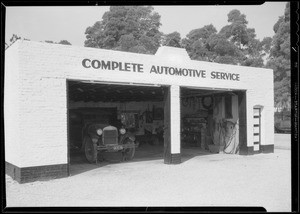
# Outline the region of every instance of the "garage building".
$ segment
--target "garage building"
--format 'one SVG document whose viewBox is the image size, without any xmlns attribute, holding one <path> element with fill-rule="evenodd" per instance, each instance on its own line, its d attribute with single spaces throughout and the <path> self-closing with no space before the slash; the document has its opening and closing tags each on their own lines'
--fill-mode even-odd
<svg viewBox="0 0 300 214">
<path fill-rule="evenodd" d="M 159 130 L 163 130 L 163 136 L 155 139 L 162 142 L 164 164 L 180 164 L 184 146 L 191 145 L 213 153 L 222 153 L 245 155 L 274 152 L 274 117 L 273 70 L 267 69 L 223 64 L 191 60 L 185 49 L 164 46 L 159 48 L 155 55 L 149 55 L 82 47 L 19 40 L 5 51 L 4 109 L 6 173 L 21 183 L 42 179 L 65 177 L 70 175 L 70 162 L 73 148 L 80 139 L 76 134 L 80 133 L 81 117 L 112 121 L 123 120 L 134 128 L 137 136 L 142 136 L 146 133 L 158 136 Z"/>
</svg>

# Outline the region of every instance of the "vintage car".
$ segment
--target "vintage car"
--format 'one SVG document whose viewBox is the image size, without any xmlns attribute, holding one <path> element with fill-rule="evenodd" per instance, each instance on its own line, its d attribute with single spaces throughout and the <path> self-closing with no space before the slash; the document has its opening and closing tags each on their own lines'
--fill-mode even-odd
<svg viewBox="0 0 300 214">
<path fill-rule="evenodd" d="M 88 162 L 92 163 L 96 163 L 104 159 L 100 156 L 105 152 L 122 152 L 122 161 L 131 160 L 134 156 L 136 147 L 138 147 L 138 143 L 135 143 L 135 137 L 133 133 L 129 132 L 122 126 L 118 129 L 117 127 L 106 124 L 102 124 L 97 122 L 92 122 L 84 124 L 83 130 L 82 137 L 83 135 L 82 149 Z"/>
</svg>

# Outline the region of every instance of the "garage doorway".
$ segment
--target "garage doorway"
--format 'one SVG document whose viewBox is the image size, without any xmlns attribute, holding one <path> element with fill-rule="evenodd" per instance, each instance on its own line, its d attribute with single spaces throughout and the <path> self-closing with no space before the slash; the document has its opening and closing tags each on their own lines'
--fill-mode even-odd
<svg viewBox="0 0 300 214">
<path fill-rule="evenodd" d="M 170 136 L 169 125 L 165 126 L 165 124 L 169 124 L 169 86 L 109 82 L 80 81 L 76 80 L 67 80 L 68 98 L 68 157 L 72 175 L 72 166 L 81 165 L 81 168 L 90 169 L 92 165 L 87 162 L 83 146 L 84 136 L 84 128 L 88 122 L 100 122 L 109 126 L 114 126 L 119 130 L 121 126 L 126 128 L 126 132 L 130 132 L 134 134 L 135 140 L 139 145 L 135 150 L 134 158 L 129 161 L 140 161 L 156 159 L 164 159 L 169 154 L 170 142 Z M 98 166 L 105 164 L 118 163 L 122 162 L 122 156 L 121 152 L 105 152 Z"/>
<path fill-rule="evenodd" d="M 246 91 L 237 90 L 202 88 L 181 87 L 180 91 L 181 101 L 181 150 L 183 160 L 196 155 L 204 155 L 221 153 L 238 154 L 246 142 Z"/>
</svg>

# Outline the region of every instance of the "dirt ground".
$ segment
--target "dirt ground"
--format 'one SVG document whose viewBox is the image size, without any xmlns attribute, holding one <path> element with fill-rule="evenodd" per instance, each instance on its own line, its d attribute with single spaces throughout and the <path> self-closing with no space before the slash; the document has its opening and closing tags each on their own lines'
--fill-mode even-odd
<svg viewBox="0 0 300 214">
<path fill-rule="evenodd" d="M 234 206 L 261 206 L 271 212 L 291 212 L 291 165 L 290 134 L 275 134 L 275 152 L 270 154 L 260 154 L 249 156 L 222 154 L 211 154 L 192 149 L 183 151 L 182 163 L 178 165 L 169 165 L 163 164 L 163 160 L 159 153 L 153 154 L 153 158 L 145 159 L 136 159 L 130 162 L 120 163 L 101 164 L 97 166 L 89 164 L 79 164 L 70 169 L 72 176 L 66 178 L 21 184 L 16 182 L 6 175 L 6 193 L 7 207 L 85 207 L 108 207 L 119 206 L 123 207 L 156 206 Z"/>
</svg>

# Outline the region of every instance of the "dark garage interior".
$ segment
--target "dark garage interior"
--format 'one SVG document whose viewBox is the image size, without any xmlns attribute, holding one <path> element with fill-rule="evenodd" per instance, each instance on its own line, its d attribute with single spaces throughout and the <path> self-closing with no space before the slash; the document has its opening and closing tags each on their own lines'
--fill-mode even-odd
<svg viewBox="0 0 300 214">
<path fill-rule="evenodd" d="M 111 83 L 108 84 L 85 81 L 68 81 L 68 121 L 69 161 L 70 165 L 83 164 L 89 164 L 85 157 L 83 145 L 84 135 L 83 131 L 85 124 L 93 122 L 114 126 L 118 128 L 123 127 L 129 132 L 134 133 L 135 137 L 135 142 L 139 144 L 135 151 L 134 157 L 132 161 L 136 161 L 154 159 L 163 159 L 163 131 L 164 109 L 164 97 L 165 91 L 169 88 L 155 85 L 142 85 Z M 114 163 L 122 162 L 122 156 L 120 152 L 101 152 L 102 160 L 97 164 Z"/>
<path fill-rule="evenodd" d="M 236 154 L 240 152 L 240 148 L 243 147 L 246 142 L 246 121 L 245 92 L 239 90 L 217 89 L 205 89 L 181 87 L 181 108 L 181 149 L 182 157 L 188 156 L 190 154 L 190 150 L 199 150 L 200 154 L 211 153 L 224 153 Z"/>
<path fill-rule="evenodd" d="M 135 149 L 134 157 L 131 161 L 141 161 L 159 159 L 163 161 L 164 155 L 164 128 L 166 111 L 169 111 L 165 104 L 166 94 L 169 88 L 167 86 L 134 84 L 104 83 L 89 81 L 68 81 L 68 128 L 69 162 L 72 172 L 72 166 L 82 164 L 86 166 L 90 164 L 85 157 L 85 151 L 83 147 L 84 135 L 84 127 L 87 122 L 99 122 L 106 125 L 116 126 L 118 130 L 122 127 L 126 128 L 127 132 L 134 133 L 135 141 L 138 145 Z M 220 140 L 217 140 L 215 131 L 219 129 L 218 136 L 221 135 L 219 127 L 223 125 L 224 131 L 229 130 L 225 127 L 227 123 L 231 125 L 231 134 L 238 118 L 239 132 L 237 146 L 233 153 L 239 152 L 246 142 L 246 109 L 245 105 L 246 95 L 245 91 L 235 90 L 205 89 L 181 87 L 180 93 L 181 105 L 180 109 L 181 121 L 180 127 L 181 151 L 181 161 L 183 162 L 195 156 L 214 154 L 221 152 L 225 147 Z M 97 164 L 103 164 L 120 163 L 123 161 L 121 152 L 101 152 L 101 160 Z"/>
</svg>

